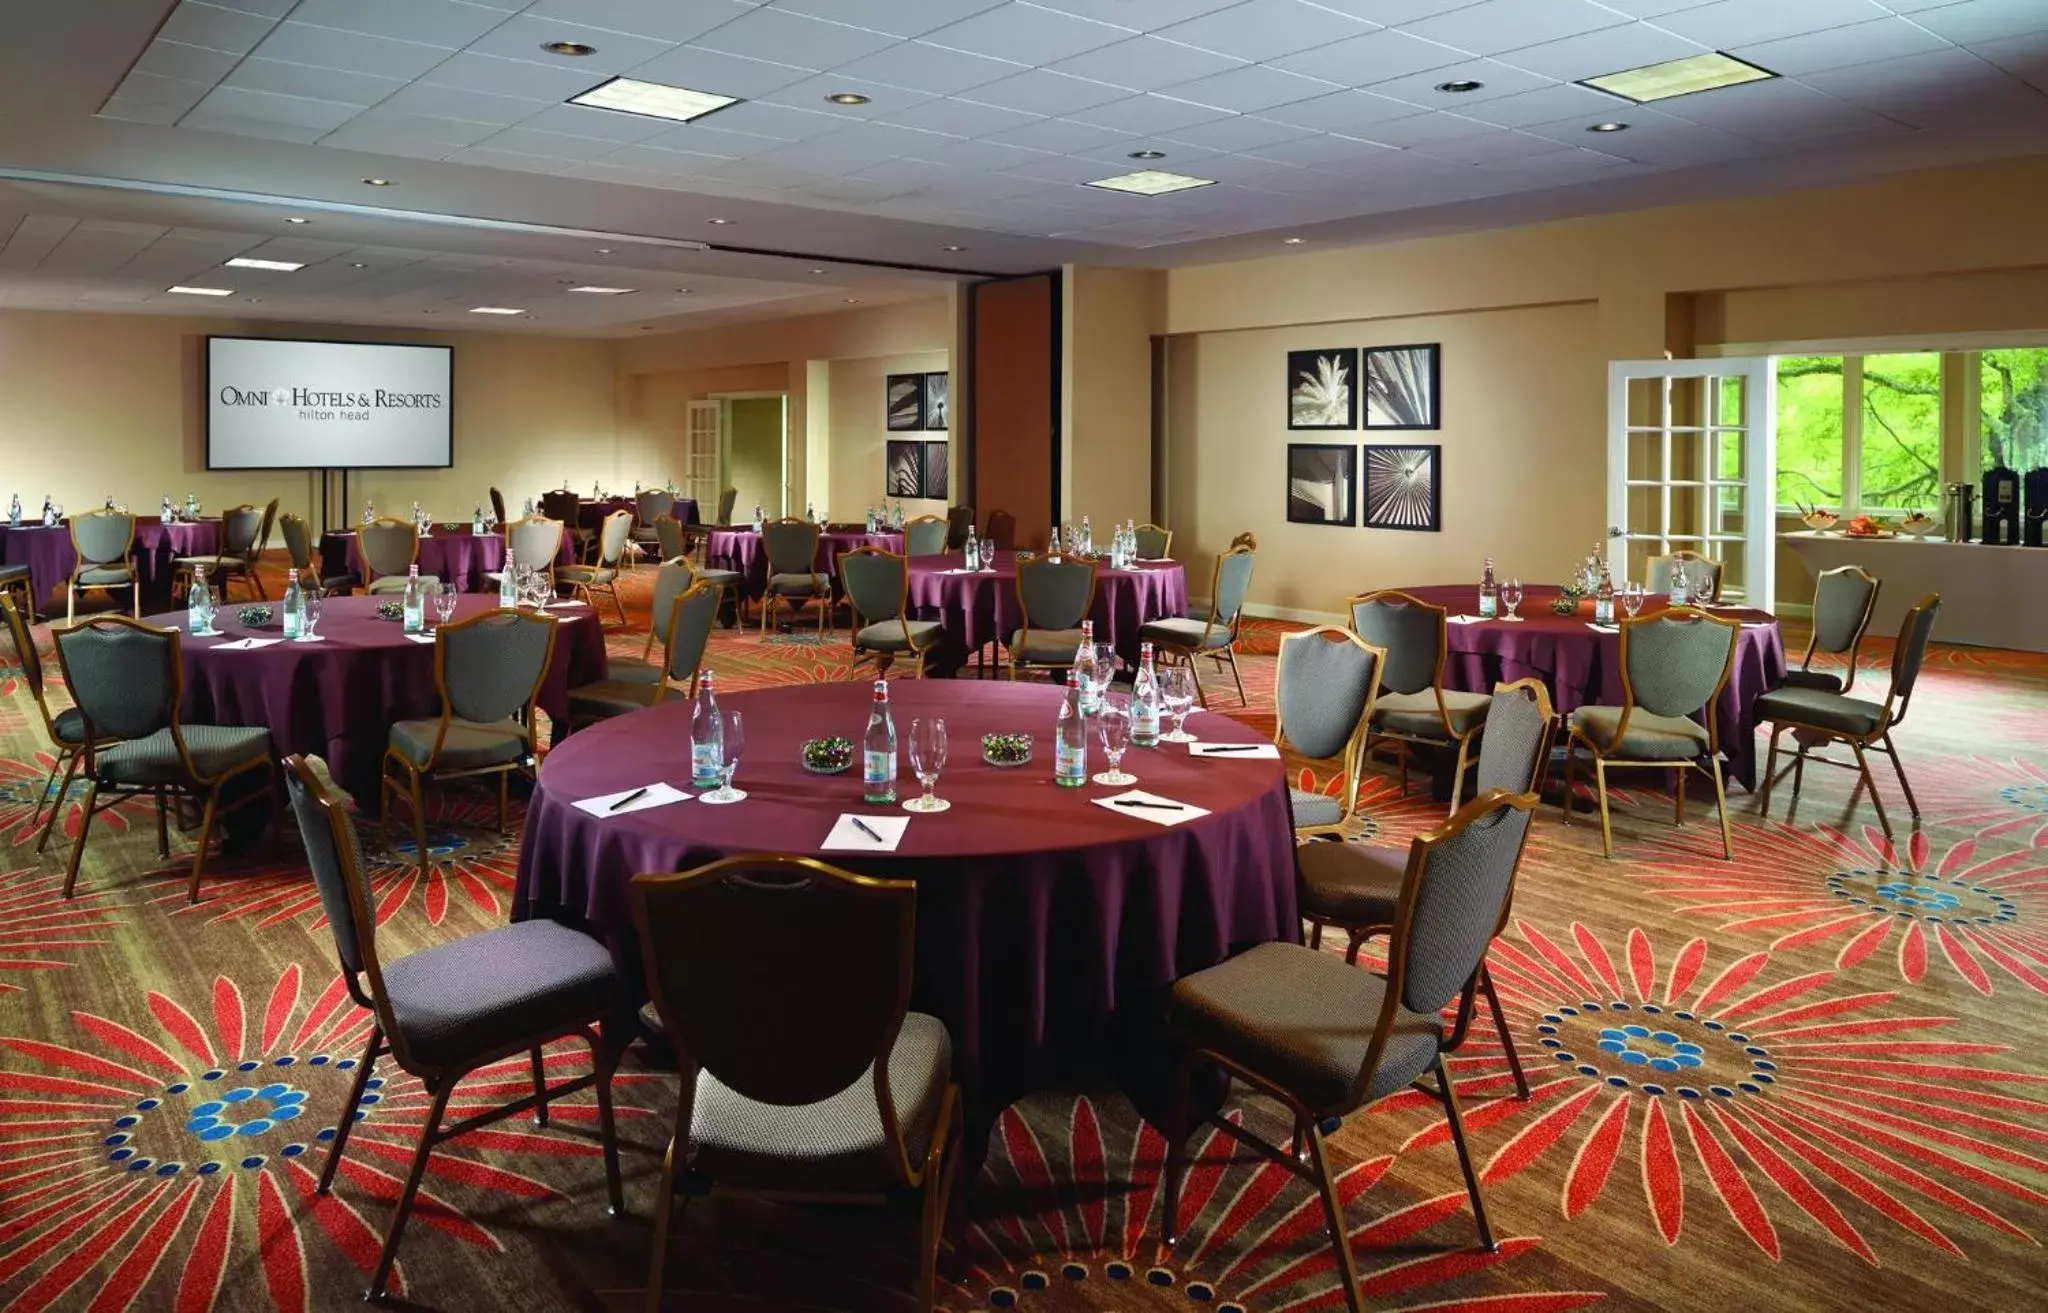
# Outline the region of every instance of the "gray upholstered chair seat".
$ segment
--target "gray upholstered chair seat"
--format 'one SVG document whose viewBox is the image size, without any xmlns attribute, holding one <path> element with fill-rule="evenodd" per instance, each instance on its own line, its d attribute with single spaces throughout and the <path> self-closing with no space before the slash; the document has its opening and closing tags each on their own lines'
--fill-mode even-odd
<svg viewBox="0 0 2048 1313">
<path fill-rule="evenodd" d="M 1783 679 L 1783 687 L 1818 691 L 1833 694 L 1840 694 L 1843 688 L 1841 675 L 1826 671 L 1793 669 L 1787 671 Z"/>
<path fill-rule="evenodd" d="M 577 718 L 598 718 L 621 715 L 653 705 L 660 682 L 640 682 L 618 679 L 608 679 L 572 688 L 568 692 L 568 709 L 571 716 Z"/>
<path fill-rule="evenodd" d="M 426 1065 L 457 1068 L 558 1025 L 565 1029 L 607 1007 L 614 980 L 610 953 L 596 939 L 552 921 L 536 918 L 427 948 L 382 966 L 383 986 L 398 1026 L 416 1060 Z"/>
<path fill-rule="evenodd" d="M 1183 1041 L 1231 1058 L 1295 1093 L 1314 1111 L 1340 1111 L 1351 1107 L 1350 1090 L 1361 1069 L 1386 998 L 1386 981 L 1378 974 L 1347 965 L 1341 958 L 1293 943 L 1266 943 L 1175 982 L 1167 1008 L 1174 1032 Z M 1364 1097 L 1368 1102 L 1405 1087 L 1435 1063 L 1442 1033 L 1439 1018 L 1402 1009 Z"/>
<path fill-rule="evenodd" d="M 208 556 L 178 557 L 174 559 L 175 566 L 184 569 L 196 567 L 204 567 L 208 569 L 245 570 L 249 569 L 249 563 L 245 558 L 234 555 Z"/>
<path fill-rule="evenodd" d="M 730 1089 L 707 1071 L 699 1072 L 692 1118 L 693 1166 L 713 1178 L 751 1186 L 866 1191 L 891 1188 L 896 1182 L 885 1157 L 886 1140 L 876 1104 L 871 1067 L 845 1089 L 818 1103 L 787 1107 L 753 1101 Z M 907 1152 L 912 1164 L 922 1167 L 950 1079 L 951 1043 L 944 1024 L 932 1016 L 907 1012 L 889 1058 L 890 1090 Z"/>
<path fill-rule="evenodd" d="M 390 746 L 417 766 L 425 767 L 432 758 L 437 769 L 465 770 L 518 761 L 527 751 L 526 732 L 514 719 L 481 724 L 453 717 L 450 722 L 437 760 L 432 757 L 439 726 L 438 719 L 405 720 L 394 723 L 390 730 Z"/>
<path fill-rule="evenodd" d="M 170 783 L 189 779 L 169 727 L 142 738 L 115 743 L 97 753 L 98 773 L 103 781 L 131 784 Z M 193 725 L 181 727 L 187 751 L 200 776 L 210 778 L 268 755 L 271 747 L 269 731 L 261 727 L 249 728 Z"/>
<path fill-rule="evenodd" d="M 572 565 L 559 568 L 556 572 L 557 581 L 565 584 L 586 585 L 599 585 L 613 582 L 617 576 L 617 570 L 612 567 Z"/>
<path fill-rule="evenodd" d="M 1141 639 L 1187 648 L 1199 647 L 1220 648 L 1227 646 L 1231 640 L 1229 629 L 1225 625 L 1210 629 L 1206 619 L 1187 617 L 1155 620 L 1144 624 L 1140 631 Z"/>
<path fill-rule="evenodd" d="M 131 566 L 121 565 L 117 566 L 90 567 L 79 570 L 73 581 L 80 586 L 123 585 L 135 582 L 136 574 Z"/>
<path fill-rule="evenodd" d="M 1337 825 L 1343 818 L 1343 801 L 1327 794 L 1311 792 L 1290 787 L 1289 792 L 1294 826 Z"/>
<path fill-rule="evenodd" d="M 1375 732 L 1440 737 L 1444 734 L 1444 721 L 1437 708 L 1436 694 L 1427 688 L 1412 694 L 1380 692 L 1371 719 Z M 1483 723 L 1491 701 L 1488 694 L 1443 689 L 1443 707 L 1455 732 L 1462 736 Z"/>
<path fill-rule="evenodd" d="M 1762 695 L 1755 704 L 1758 721 L 1788 721 L 1821 727 L 1856 737 L 1863 737 L 1876 733 L 1885 722 L 1885 708 L 1880 704 L 1811 688 L 1784 687 Z"/>
<path fill-rule="evenodd" d="M 1029 641 L 1025 642 L 1025 631 L 1021 630 L 1011 633 L 1008 645 L 1013 654 L 1027 664 L 1071 664 L 1085 635 L 1080 628 L 1063 630 L 1029 630 Z"/>
<path fill-rule="evenodd" d="M 85 740 L 86 732 L 84 716 L 76 707 L 65 709 L 54 714 L 51 721 L 55 739 L 61 744 L 68 745 L 82 744 Z"/>
<path fill-rule="evenodd" d="M 401 594 L 406 590 L 407 576 L 397 575 L 387 575 L 373 579 L 368 586 L 366 591 L 371 594 L 381 595 L 388 594 Z"/>
<path fill-rule="evenodd" d="M 1705 726 L 1686 717 L 1660 716 L 1637 707 L 1630 715 L 1626 735 L 1617 747 L 1614 741 L 1623 709 L 1606 706 L 1582 706 L 1571 713 L 1570 722 L 1574 730 L 1605 754 L 1630 760 L 1689 761 L 1706 754 L 1710 740 Z"/>
<path fill-rule="evenodd" d="M 828 586 L 826 576 L 797 572 L 772 574 L 768 580 L 769 592 L 795 596 L 808 596 L 825 591 Z"/>
<path fill-rule="evenodd" d="M 614 657 L 608 662 L 608 681 L 626 684 L 651 686 L 661 681 L 663 674 L 661 667 L 636 659 Z"/>
<path fill-rule="evenodd" d="M 1391 925 L 1405 875 L 1408 854 L 1406 849 L 1374 847 L 1348 843 L 1325 842 L 1302 845 L 1296 853 L 1302 915 L 1354 927 Z"/>
<path fill-rule="evenodd" d="M 27 578 L 31 577 L 31 567 L 24 563 L 14 563 L 12 564 L 0 564 L 0 581 L 8 581 Z"/>
<path fill-rule="evenodd" d="M 744 576 L 739 572 L 727 569 L 706 567 L 696 569 L 696 579 L 720 588 L 736 588 L 744 582 Z"/>
<path fill-rule="evenodd" d="M 903 652 L 920 651 L 938 641 L 942 627 L 941 622 L 918 620 L 902 621 L 891 619 L 867 625 L 855 633 L 854 644 L 855 648 L 884 652 Z"/>
</svg>

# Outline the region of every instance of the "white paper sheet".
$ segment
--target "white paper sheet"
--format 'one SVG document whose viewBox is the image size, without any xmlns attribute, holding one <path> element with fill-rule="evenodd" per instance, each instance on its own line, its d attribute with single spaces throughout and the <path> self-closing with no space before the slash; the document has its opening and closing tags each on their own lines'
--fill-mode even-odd
<svg viewBox="0 0 2048 1313">
<path fill-rule="evenodd" d="M 1618 634 L 1620 630 L 1618 625 L 1604 625 L 1593 622 L 1587 622 L 1587 628 L 1596 632 L 1610 634 Z"/>
<path fill-rule="evenodd" d="M 1093 800 L 1096 804 L 1116 813 L 1169 827 L 1207 815 L 1209 810 L 1139 790 L 1129 790 L 1119 794 Z M 1143 805 L 1121 805 L 1128 803 Z"/>
<path fill-rule="evenodd" d="M 285 640 L 274 638 L 262 638 L 246 637 L 216 645 L 213 650 L 219 651 L 238 650 L 254 650 L 277 644 Z"/>
<path fill-rule="evenodd" d="M 418 643 L 431 644 L 437 641 L 436 636 L 432 634 L 421 633 L 417 634 L 403 634 L 404 639 Z"/>
<path fill-rule="evenodd" d="M 643 787 L 647 790 L 643 795 L 621 805 L 617 805 L 633 795 L 638 789 L 628 789 L 575 802 L 575 807 L 589 814 L 599 817 L 626 815 L 634 812 L 690 800 L 694 795 L 658 781 Z"/>
<path fill-rule="evenodd" d="M 1446 617 L 1447 623 L 1454 624 L 1469 624 L 1481 622 L 1485 617 L 1473 615 L 1459 614 Z"/>
<path fill-rule="evenodd" d="M 880 852 L 894 851 L 900 843 L 909 823 L 910 817 L 899 816 L 842 814 L 820 846 L 821 851 L 857 851 Z"/>
</svg>

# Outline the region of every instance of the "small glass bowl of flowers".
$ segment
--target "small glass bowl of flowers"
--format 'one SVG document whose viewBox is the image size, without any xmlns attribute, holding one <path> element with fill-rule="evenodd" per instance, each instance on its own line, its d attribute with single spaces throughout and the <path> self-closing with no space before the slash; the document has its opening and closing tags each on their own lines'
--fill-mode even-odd
<svg viewBox="0 0 2048 1313">
<path fill-rule="evenodd" d="M 268 625 L 274 617 L 273 608 L 267 605 L 253 604 L 243 606 L 237 613 L 238 620 L 244 627 L 259 628 Z"/>
<path fill-rule="evenodd" d="M 1025 765 L 1032 759 L 1033 737 L 1026 733 L 992 733 L 982 736 L 982 757 L 986 763 L 1001 768 L 1010 768 Z"/>
<path fill-rule="evenodd" d="M 809 739 L 801 747 L 801 764 L 806 771 L 817 774 L 830 775 L 841 773 L 849 768 L 854 758 L 854 746 L 850 739 L 842 736 Z"/>
<path fill-rule="evenodd" d="M 379 604 L 376 608 L 377 617 L 384 620 L 401 620 L 403 616 L 403 603 L 398 601 L 387 601 Z"/>
</svg>

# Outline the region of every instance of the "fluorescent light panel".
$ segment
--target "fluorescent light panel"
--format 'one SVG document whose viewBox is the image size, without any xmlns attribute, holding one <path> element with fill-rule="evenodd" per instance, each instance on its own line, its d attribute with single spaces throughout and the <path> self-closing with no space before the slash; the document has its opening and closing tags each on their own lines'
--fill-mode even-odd
<svg viewBox="0 0 2048 1313">
<path fill-rule="evenodd" d="M 1214 181 L 1161 170 L 1141 170 L 1122 175 L 1091 181 L 1084 184 L 1090 187 L 1146 196 L 1155 196 L 1212 185 Z"/>
<path fill-rule="evenodd" d="M 180 285 L 173 285 L 166 290 L 170 293 L 203 296 L 224 297 L 233 295 L 233 289 Z"/>
<path fill-rule="evenodd" d="M 590 90 L 570 98 L 568 103 L 681 122 L 686 122 L 738 102 L 738 98 L 621 77 L 617 77 Z"/>
<path fill-rule="evenodd" d="M 526 313 L 524 309 L 518 308 L 481 306 L 470 309 L 470 313 L 506 316 L 514 316 Z"/>
<path fill-rule="evenodd" d="M 1720 52 L 1709 52 L 1587 79 L 1581 84 L 1622 97 L 1636 103 L 1647 103 L 1719 88 L 1775 78 L 1777 74 Z"/>
<path fill-rule="evenodd" d="M 292 262 L 240 257 L 236 257 L 225 262 L 228 267 L 232 267 L 285 272 L 296 271 L 306 266 L 301 262 Z"/>
<path fill-rule="evenodd" d="M 602 295 L 612 295 L 627 294 L 633 292 L 634 288 L 587 285 L 585 286 L 574 286 L 567 289 L 569 292 Z"/>
</svg>

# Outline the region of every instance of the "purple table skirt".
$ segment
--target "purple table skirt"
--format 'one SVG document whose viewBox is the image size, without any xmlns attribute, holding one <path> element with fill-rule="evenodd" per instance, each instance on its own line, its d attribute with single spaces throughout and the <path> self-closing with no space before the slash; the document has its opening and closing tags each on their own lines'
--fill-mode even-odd
<svg viewBox="0 0 2048 1313">
<path fill-rule="evenodd" d="M 964 567 L 964 558 L 957 553 L 915 558 L 910 565 L 910 605 L 918 614 L 941 618 L 950 636 L 970 653 L 991 642 L 1006 641 L 1023 623 L 1017 596 L 1014 552 L 998 552 L 994 569 L 970 574 L 948 574 Z M 1092 612 L 1097 641 L 1111 644 L 1126 663 L 1135 666 L 1139 655 L 1139 629 L 1153 620 L 1187 614 L 1185 569 L 1179 562 L 1166 562 L 1130 570 L 1100 569 Z"/>
<path fill-rule="evenodd" d="M 1529 588 L 1520 607 L 1522 623 L 1487 622 L 1448 625 L 1444 683 L 1448 689 L 1487 692 L 1498 682 L 1532 677 L 1544 683 L 1560 716 L 1582 705 L 1620 705 L 1622 701 L 1619 636 L 1588 629 L 1589 614 L 1558 618 L 1548 608 L 1558 590 Z M 1762 611 L 1722 612 L 1741 620 L 1734 665 L 1717 706 L 1717 727 L 1730 778 L 1750 790 L 1756 784 L 1756 700 L 1783 680 L 1786 664 L 1778 621 Z M 1453 615 L 1475 612 L 1477 585 L 1405 589 L 1424 601 L 1448 607 Z"/>
<path fill-rule="evenodd" d="M 736 571 L 744 576 L 744 593 L 749 598 L 758 598 L 766 591 L 767 563 L 760 536 L 750 528 L 725 528 L 710 530 L 706 552 L 708 565 Z M 830 531 L 820 534 L 813 568 L 836 579 L 836 559 L 841 553 L 865 546 L 900 554 L 903 549 L 903 535 L 895 532 L 864 533 L 860 532 Z"/>
<path fill-rule="evenodd" d="M 261 649 L 218 651 L 219 644 L 241 636 L 278 637 L 280 622 L 252 631 L 236 618 L 242 603 L 221 608 L 215 621 L 225 637 L 182 640 L 185 685 L 181 716 L 192 723 L 269 727 L 277 754 L 306 753 L 324 756 L 335 779 L 365 808 L 376 808 L 380 765 L 393 721 L 438 717 L 441 705 L 434 678 L 435 646 L 406 640 L 398 623 L 376 618 L 375 607 L 388 599 L 359 596 L 327 599 L 319 629 L 322 641 L 313 644 L 281 643 Z M 578 605 L 561 610 L 553 660 L 540 696 L 540 706 L 558 720 L 566 718 L 568 687 L 605 678 L 608 660 L 600 625 L 588 607 Z M 495 608 L 495 599 L 464 597 L 456 614 L 458 621 Z M 186 616 L 181 612 L 149 617 L 150 623 L 183 628 Z"/>
<path fill-rule="evenodd" d="M 638 515 L 637 499 L 631 498 L 612 498 L 601 501 L 585 500 L 579 504 L 577 528 L 596 531 L 608 515 L 621 509 Z M 695 499 L 678 496 L 675 500 L 672 514 L 685 525 L 698 524 L 698 508 Z M 648 527 L 636 523 L 636 528 Z"/>
<path fill-rule="evenodd" d="M 455 579 L 458 591 L 474 593 L 496 590 L 485 581 L 484 574 L 502 568 L 505 541 L 501 533 L 477 535 L 466 527 L 454 530 L 438 529 L 420 541 L 417 560 L 422 576 L 444 580 Z M 329 574 L 351 573 L 361 580 L 363 569 L 357 532 L 341 531 L 324 534 L 322 542 L 323 565 Z M 565 532 L 556 560 L 557 566 L 574 563 L 574 546 Z"/>
<path fill-rule="evenodd" d="M 880 856 L 818 851 L 838 813 L 861 810 L 859 774 L 819 777 L 801 770 L 798 745 L 808 736 L 857 732 L 869 704 L 866 684 L 826 684 L 735 694 L 721 701 L 747 715 L 749 746 L 736 782 L 750 798 L 729 808 L 693 802 L 599 820 L 573 806 L 574 801 L 665 780 L 686 788 L 690 701 L 675 701 L 579 731 L 549 753 L 528 810 L 513 919 L 549 916 L 582 925 L 609 945 L 636 1002 L 643 991 L 627 890 L 634 873 L 684 869 L 734 854 L 769 849 L 816 855 L 861 874 L 918 881 L 915 1006 L 947 1022 L 972 1125 L 984 1128 L 1008 1102 L 1099 1055 L 1119 1008 L 1153 1009 L 1170 982 L 1258 942 L 1298 939 L 1291 817 L 1283 774 L 1272 761 L 1223 762 L 1192 758 L 1179 748 L 1133 749 L 1124 764 L 1152 790 L 1211 809 L 1211 816 L 1165 828 L 1093 804 L 1109 788 L 1059 789 L 1050 782 L 1050 735 L 1061 693 L 1042 686 L 908 681 L 895 686 L 897 723 L 934 713 L 946 716 L 954 752 L 939 789 L 953 810 L 913 820 L 898 851 Z M 978 760 L 980 735 L 1018 729 L 1038 735 L 1040 757 L 1021 769 L 1000 771 Z M 1254 742 L 1259 736 L 1229 718 L 1202 713 L 1196 726 L 1205 740 Z"/>
<path fill-rule="evenodd" d="M 209 555 L 218 551 L 220 522 L 214 521 L 165 525 L 157 518 L 137 520 L 133 556 L 145 593 L 168 597 L 175 557 Z M 5 564 L 28 564 L 39 607 L 60 594 L 78 563 L 67 526 L 25 525 L 18 529 L 1 525 Z"/>
</svg>

